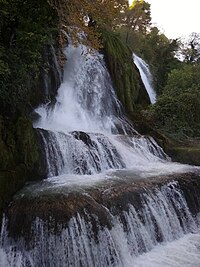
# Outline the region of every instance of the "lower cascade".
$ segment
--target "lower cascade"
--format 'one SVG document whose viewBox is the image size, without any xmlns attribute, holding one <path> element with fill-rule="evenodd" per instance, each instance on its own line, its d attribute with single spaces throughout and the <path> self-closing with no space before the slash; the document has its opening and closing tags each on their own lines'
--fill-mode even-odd
<svg viewBox="0 0 200 267">
<path fill-rule="evenodd" d="M 200 173 L 197 167 L 173 163 L 152 137 L 140 135 L 122 113 L 121 105 L 115 94 L 111 79 L 105 65 L 103 56 L 95 51 L 90 55 L 85 46 L 74 47 L 70 44 L 66 49 L 67 62 L 64 71 L 64 80 L 58 91 L 56 102 L 43 105 L 37 108 L 39 119 L 33 123 L 37 130 L 39 139 L 45 155 L 45 164 L 47 179 L 37 183 L 30 183 L 17 194 L 7 209 L 2 220 L 0 239 L 0 266 L 19 267 L 63 267 L 67 266 L 84 267 L 99 267 L 114 266 L 119 267 L 140 266 L 153 267 L 182 266 L 187 267 L 200 266 L 200 216 Z"/>
<path fill-rule="evenodd" d="M 158 188 L 150 189 L 146 189 L 142 192 L 129 199 L 129 203 L 122 207 L 115 205 L 109 207 L 107 200 L 109 192 L 104 192 L 105 203 L 99 204 L 98 211 L 98 215 L 90 211 L 91 207 L 86 207 L 78 212 L 72 217 L 61 223 L 55 213 L 55 218 L 51 218 L 47 221 L 38 217 L 33 220 L 27 233 L 16 242 L 16 237 L 10 237 L 8 227 L 14 227 L 15 233 L 18 227 L 15 224 L 21 215 L 15 215 L 17 220 L 15 223 L 11 217 L 8 219 L 15 225 L 10 226 L 5 217 L 3 221 L 1 233 L 1 247 L 0 254 L 3 261 L 3 266 L 117 266 L 199 266 L 200 262 L 200 249 L 199 245 L 200 237 L 198 216 L 194 216 L 191 212 L 184 196 L 184 192 L 180 188 L 178 183 L 174 182 L 170 182 Z M 62 199 L 66 206 L 71 204 L 69 195 Z M 25 229 L 21 225 L 21 232 L 23 233 Z M 84 195 L 80 201 L 84 202 Z M 86 198 L 92 197 L 87 194 Z M 22 198 L 22 194 L 17 201 Z"/>
</svg>

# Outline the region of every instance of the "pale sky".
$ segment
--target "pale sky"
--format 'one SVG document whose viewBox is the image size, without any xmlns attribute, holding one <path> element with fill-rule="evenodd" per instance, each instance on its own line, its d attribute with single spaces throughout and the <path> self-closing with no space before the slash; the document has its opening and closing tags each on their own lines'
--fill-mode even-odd
<svg viewBox="0 0 200 267">
<path fill-rule="evenodd" d="M 145 1 L 151 4 L 152 22 L 169 38 L 176 38 L 184 36 L 188 36 L 190 33 L 195 32 L 200 33 L 200 0 L 147 0 Z M 129 0 L 130 4 L 133 0 Z"/>
</svg>

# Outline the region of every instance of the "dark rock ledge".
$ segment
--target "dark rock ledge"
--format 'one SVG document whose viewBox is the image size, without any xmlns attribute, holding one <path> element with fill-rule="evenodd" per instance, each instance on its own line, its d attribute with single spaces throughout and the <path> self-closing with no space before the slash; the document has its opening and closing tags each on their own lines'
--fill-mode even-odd
<svg viewBox="0 0 200 267">
<path fill-rule="evenodd" d="M 59 231 L 62 227 L 66 227 L 70 219 L 78 213 L 84 217 L 86 213 L 97 217 L 102 227 L 106 226 L 111 229 L 112 225 L 112 220 L 110 220 L 110 212 L 111 210 L 113 215 L 117 215 L 124 211 L 128 210 L 129 204 L 133 204 L 137 211 L 141 208 L 142 194 L 149 192 L 153 193 L 156 190 L 173 181 L 177 181 L 177 186 L 183 193 L 189 208 L 193 215 L 196 215 L 200 210 L 200 175 L 199 171 L 187 173 L 171 175 L 145 179 L 143 178 L 127 178 L 125 172 L 124 175 L 125 179 L 122 178 L 123 172 L 121 175 L 121 179 L 113 180 L 108 180 L 95 186 L 92 186 L 88 188 L 80 187 L 74 188 L 64 187 L 49 189 L 45 189 L 42 182 L 35 187 L 35 185 L 30 186 L 20 192 L 15 198 L 6 211 L 6 215 L 8 219 L 8 229 L 11 236 L 17 238 L 20 236 L 24 236 L 28 241 L 31 236 L 31 226 L 33 221 L 37 218 L 43 219 L 52 231 Z M 42 189 L 34 191 L 34 187 Z"/>
</svg>

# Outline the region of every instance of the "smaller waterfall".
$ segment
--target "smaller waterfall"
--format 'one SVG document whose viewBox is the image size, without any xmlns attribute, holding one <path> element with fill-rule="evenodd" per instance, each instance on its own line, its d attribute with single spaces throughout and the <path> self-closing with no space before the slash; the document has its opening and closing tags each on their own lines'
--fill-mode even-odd
<svg viewBox="0 0 200 267">
<path fill-rule="evenodd" d="M 156 102 L 156 93 L 153 87 L 153 78 L 151 73 L 150 72 L 148 64 L 143 60 L 135 54 L 133 52 L 133 59 L 134 63 L 137 67 L 140 73 L 141 77 L 142 80 L 148 94 L 152 105 L 153 104 Z"/>
</svg>

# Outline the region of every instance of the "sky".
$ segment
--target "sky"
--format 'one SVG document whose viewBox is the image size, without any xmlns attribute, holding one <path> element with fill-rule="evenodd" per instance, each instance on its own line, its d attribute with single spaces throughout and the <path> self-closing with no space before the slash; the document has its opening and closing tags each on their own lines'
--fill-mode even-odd
<svg viewBox="0 0 200 267">
<path fill-rule="evenodd" d="M 200 0 L 144 0 L 151 4 L 151 8 L 152 20 L 153 24 L 157 26 L 168 38 L 173 38 L 186 37 L 193 32 L 200 33 L 200 14 L 199 16 L 200 8 Z M 133 0 L 129 0 L 130 4 Z"/>
</svg>

